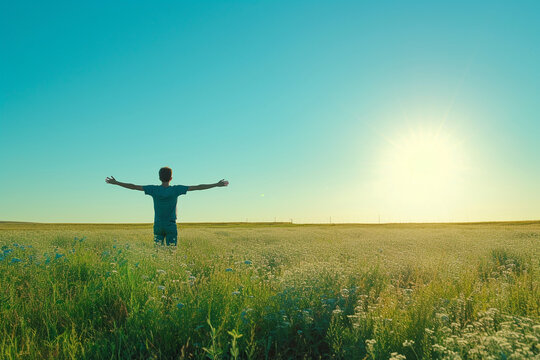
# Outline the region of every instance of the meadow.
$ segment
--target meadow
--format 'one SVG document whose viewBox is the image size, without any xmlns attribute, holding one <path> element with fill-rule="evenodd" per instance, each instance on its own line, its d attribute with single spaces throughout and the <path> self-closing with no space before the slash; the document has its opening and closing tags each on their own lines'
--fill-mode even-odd
<svg viewBox="0 0 540 360">
<path fill-rule="evenodd" d="M 179 226 L 179 248 L 156 247 L 153 243 L 151 225 L 101 225 L 0 223 L 0 359 L 427 359 L 540 359 L 540 222 L 517 223 L 451 224 L 334 225 L 254 224 L 188 224 Z"/>
</svg>

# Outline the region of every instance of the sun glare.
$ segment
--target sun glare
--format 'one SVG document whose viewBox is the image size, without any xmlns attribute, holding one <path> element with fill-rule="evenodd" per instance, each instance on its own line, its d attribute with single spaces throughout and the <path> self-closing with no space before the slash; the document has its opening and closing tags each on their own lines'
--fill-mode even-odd
<svg viewBox="0 0 540 360">
<path fill-rule="evenodd" d="M 459 191 L 463 167 L 463 161 L 460 143 L 451 138 L 448 134 L 444 134 L 436 131 L 418 130 L 411 132 L 407 135 L 391 139 L 381 162 L 380 186 L 387 210 L 403 221 L 449 221 L 449 213 Z"/>
</svg>

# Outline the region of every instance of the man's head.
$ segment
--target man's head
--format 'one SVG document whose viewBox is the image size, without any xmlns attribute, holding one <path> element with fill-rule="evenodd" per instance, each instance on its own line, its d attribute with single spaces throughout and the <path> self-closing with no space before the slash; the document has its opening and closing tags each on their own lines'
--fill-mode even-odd
<svg viewBox="0 0 540 360">
<path fill-rule="evenodd" d="M 168 167 L 162 167 L 159 171 L 159 177 L 162 182 L 170 182 L 172 178 L 172 169 Z"/>
</svg>

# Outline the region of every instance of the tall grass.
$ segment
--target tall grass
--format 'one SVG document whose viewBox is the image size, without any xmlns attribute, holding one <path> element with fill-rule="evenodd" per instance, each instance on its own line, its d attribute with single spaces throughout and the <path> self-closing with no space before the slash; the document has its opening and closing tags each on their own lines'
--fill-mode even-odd
<svg viewBox="0 0 540 360">
<path fill-rule="evenodd" d="M 154 359 L 204 358 L 217 359 L 439 359 L 534 358 L 540 356 L 540 287 L 539 275 L 540 225 L 534 224 L 499 225 L 293 226 L 289 225 L 269 226 L 190 226 L 180 229 L 181 240 L 177 250 L 153 245 L 150 226 L 27 226 L 0 225 L 0 358 L 57 359 L 135 358 Z"/>
</svg>

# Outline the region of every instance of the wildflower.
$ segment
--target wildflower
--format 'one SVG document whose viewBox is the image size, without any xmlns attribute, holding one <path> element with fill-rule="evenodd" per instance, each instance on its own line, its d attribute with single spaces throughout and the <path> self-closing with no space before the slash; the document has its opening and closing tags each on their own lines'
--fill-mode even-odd
<svg viewBox="0 0 540 360">
<path fill-rule="evenodd" d="M 179 302 L 176 306 L 178 310 L 181 310 L 185 305 L 183 303 Z"/>
<path fill-rule="evenodd" d="M 55 255 L 55 259 L 58 259 L 66 255 L 58 253 L 57 253 Z"/>
<path fill-rule="evenodd" d="M 159 274 L 166 274 L 166 271 L 162 269 L 158 269 L 157 272 Z"/>
<path fill-rule="evenodd" d="M 249 265 L 253 264 L 251 263 L 253 262 L 249 260 L 245 260 L 244 263 L 244 264 Z"/>
<path fill-rule="evenodd" d="M 403 346 L 406 347 L 411 347 L 415 344 L 414 340 L 406 340 L 403 342 Z"/>
<path fill-rule="evenodd" d="M 404 360 L 407 358 L 404 355 L 400 354 L 396 353 L 398 352 L 394 352 L 390 354 L 390 356 L 389 360 Z"/>
<path fill-rule="evenodd" d="M 18 263 L 22 261 L 18 258 L 15 257 L 11 259 L 11 263 Z"/>
<path fill-rule="evenodd" d="M 233 290 L 232 295 L 240 295 L 240 292 L 238 291 L 234 291 Z"/>
<path fill-rule="evenodd" d="M 444 353 L 446 351 L 446 347 L 443 346 L 438 344 L 434 344 L 432 347 L 432 348 L 435 352 Z"/>
<path fill-rule="evenodd" d="M 374 349 L 374 347 L 377 342 L 375 339 L 368 339 L 365 341 L 369 352 L 372 353 L 373 353 Z"/>
<path fill-rule="evenodd" d="M 338 315 L 342 313 L 342 311 L 339 306 L 336 306 L 336 309 L 333 310 L 333 314 Z"/>
<path fill-rule="evenodd" d="M 164 291 L 165 290 L 165 286 L 161 285 L 160 286 L 159 284 L 158 289 Z"/>
<path fill-rule="evenodd" d="M 232 268 L 228 268 L 224 270 L 227 272 L 232 272 L 233 271 Z"/>
</svg>

